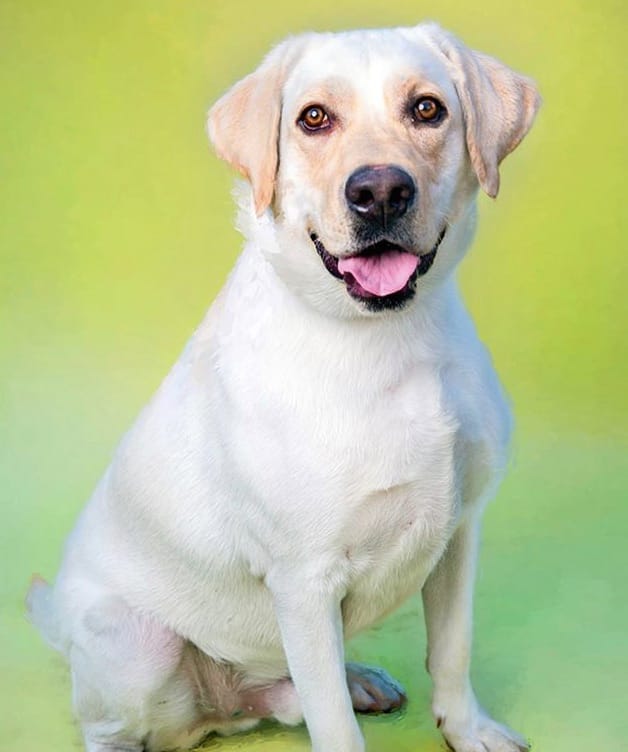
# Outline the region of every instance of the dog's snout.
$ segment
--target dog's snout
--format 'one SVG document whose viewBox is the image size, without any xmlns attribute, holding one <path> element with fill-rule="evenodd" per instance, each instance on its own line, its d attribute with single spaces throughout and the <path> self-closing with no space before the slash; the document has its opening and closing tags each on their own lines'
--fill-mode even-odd
<svg viewBox="0 0 628 752">
<path fill-rule="evenodd" d="M 413 178 L 404 170 L 393 165 L 361 166 L 349 176 L 345 188 L 345 196 L 350 210 L 360 216 L 366 219 L 382 221 L 385 225 L 389 219 L 395 219 L 403 216 L 414 201 L 416 196 L 416 188 Z"/>
</svg>

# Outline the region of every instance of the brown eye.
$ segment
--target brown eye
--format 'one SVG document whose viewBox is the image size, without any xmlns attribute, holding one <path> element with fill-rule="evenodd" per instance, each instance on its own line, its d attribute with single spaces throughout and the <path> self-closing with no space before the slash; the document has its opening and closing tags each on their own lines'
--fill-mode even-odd
<svg viewBox="0 0 628 752">
<path fill-rule="evenodd" d="M 442 119 L 445 113 L 445 108 L 439 101 L 431 97 L 424 97 L 417 100 L 413 107 L 414 120 L 421 122 L 436 123 Z"/>
<path fill-rule="evenodd" d="M 320 105 L 311 105 L 303 110 L 298 121 L 299 125 L 306 131 L 318 131 L 330 127 L 331 122 L 328 114 Z"/>
</svg>

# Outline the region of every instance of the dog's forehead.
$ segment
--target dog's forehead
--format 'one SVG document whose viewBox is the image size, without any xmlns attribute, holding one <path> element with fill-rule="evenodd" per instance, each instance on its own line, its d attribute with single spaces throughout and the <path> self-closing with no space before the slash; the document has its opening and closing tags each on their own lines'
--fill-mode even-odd
<svg viewBox="0 0 628 752">
<path fill-rule="evenodd" d="M 296 61 L 285 84 L 284 96 L 289 99 L 307 96 L 308 91 L 319 90 L 328 82 L 333 82 L 334 88 L 342 80 L 348 88 L 368 96 L 385 91 L 397 81 L 416 79 L 422 83 L 434 85 L 445 94 L 454 94 L 454 89 L 450 74 L 444 59 L 429 39 L 428 34 L 406 29 L 387 29 L 312 35 Z"/>
</svg>

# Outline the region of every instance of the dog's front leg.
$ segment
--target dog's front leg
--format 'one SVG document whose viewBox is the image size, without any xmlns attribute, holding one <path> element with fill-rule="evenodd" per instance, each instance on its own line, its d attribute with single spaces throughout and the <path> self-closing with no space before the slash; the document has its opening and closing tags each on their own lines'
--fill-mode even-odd
<svg viewBox="0 0 628 752">
<path fill-rule="evenodd" d="M 311 739 L 313 752 L 364 752 L 364 742 L 353 711 L 344 664 L 343 630 L 341 614 L 342 592 L 325 582 L 325 578 L 300 577 L 294 571 L 276 574 L 267 580 L 274 599 L 276 614 L 291 677 L 300 700 L 305 720 Z"/>
<path fill-rule="evenodd" d="M 474 694 L 469 677 L 472 634 L 472 605 L 480 521 L 478 514 L 463 521 L 453 536 L 441 560 L 429 576 L 423 588 L 423 599 L 428 641 L 427 667 L 434 684 L 432 709 L 438 725 L 450 746 L 457 752 L 521 752 L 528 749 L 528 745 L 520 735 L 493 720 L 481 709 Z"/>
</svg>

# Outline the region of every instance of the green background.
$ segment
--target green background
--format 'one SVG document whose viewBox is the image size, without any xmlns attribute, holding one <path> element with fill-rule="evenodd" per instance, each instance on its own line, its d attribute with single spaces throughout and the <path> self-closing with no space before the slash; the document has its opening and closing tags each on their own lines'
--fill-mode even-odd
<svg viewBox="0 0 628 752">
<path fill-rule="evenodd" d="M 477 594 L 474 680 L 481 699 L 494 714 L 525 733 L 539 752 L 613 751 L 626 748 L 627 651 L 626 546 L 628 487 L 626 229 L 626 4 L 618 0 L 519 2 L 320 0 L 316 2 L 221 0 L 109 0 L 0 0 L 0 496 L 3 512 L 0 528 L 0 751 L 59 752 L 80 748 L 69 710 L 69 680 L 60 660 L 44 647 L 23 616 L 22 597 L 33 570 L 53 578 L 64 538 L 106 464 L 115 443 L 167 371 L 224 280 L 242 242 L 232 227 L 231 173 L 210 154 L 204 133 L 205 109 L 237 78 L 250 71 L 273 42 L 300 30 L 410 24 L 432 17 L 475 46 L 536 78 L 546 101 L 533 132 L 502 168 L 502 192 L 495 203 L 482 196 L 480 228 L 473 252 L 460 271 L 465 296 L 513 400 L 519 424 L 512 471 L 487 515 Z M 350 654 L 387 665 L 406 684 L 411 700 L 404 715 L 363 721 L 370 752 L 443 749 L 428 712 L 429 683 L 423 669 L 424 638 L 417 600 L 351 645 Z M 268 728 L 261 733 L 208 744 L 210 749 L 308 750 L 305 731 Z"/>
</svg>

